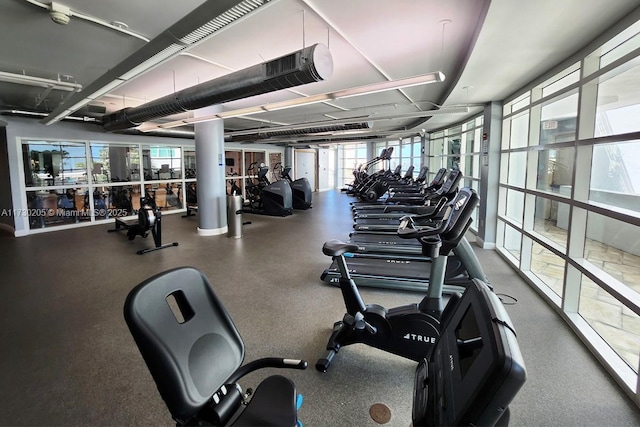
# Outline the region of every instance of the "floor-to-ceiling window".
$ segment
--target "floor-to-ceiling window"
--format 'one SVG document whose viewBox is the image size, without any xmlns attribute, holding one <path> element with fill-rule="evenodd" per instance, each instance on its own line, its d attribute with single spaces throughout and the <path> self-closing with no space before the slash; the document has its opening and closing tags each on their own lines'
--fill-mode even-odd
<svg viewBox="0 0 640 427">
<path fill-rule="evenodd" d="M 399 166 L 402 174 L 406 173 L 410 166 L 414 167 L 413 178 L 417 177 L 418 172 L 422 164 L 422 142 L 419 136 L 408 138 L 378 141 L 371 143 L 363 142 L 337 145 L 338 155 L 338 179 L 338 186 L 343 187 L 353 182 L 354 178 L 354 170 L 361 170 L 368 166 L 368 174 L 389 169 L 393 171 Z M 376 161 L 384 149 L 392 148 L 393 152 L 389 160 L 381 161 Z M 371 144 L 371 151 L 368 150 L 368 144 Z"/>
<path fill-rule="evenodd" d="M 638 399 L 638 373 L 640 361 L 640 202 L 640 69 L 640 23 L 636 23 L 538 84 L 511 97 L 504 105 L 498 216 L 498 250 L 511 263 L 521 271 L 574 328 L 630 395 Z"/>
<path fill-rule="evenodd" d="M 339 155 L 340 162 L 338 180 L 340 187 L 345 187 L 354 181 L 354 171 L 362 168 L 370 159 L 367 158 L 367 147 L 365 142 L 360 143 L 339 145 L 340 154 Z"/>
<path fill-rule="evenodd" d="M 463 174 L 463 179 L 461 185 L 478 191 L 480 179 L 480 165 L 483 116 L 478 116 L 460 124 L 434 132 L 429 135 L 429 151 L 427 157 L 427 163 L 429 167 L 429 175 L 432 179 L 440 168 L 451 169 L 459 169 Z M 478 210 L 476 209 L 471 227 L 472 231 L 477 228 L 478 220 L 477 216 Z"/>
<path fill-rule="evenodd" d="M 83 221 L 91 220 L 89 209 L 90 205 L 86 199 L 90 194 L 86 144 L 70 141 L 33 141 L 25 141 L 22 145 L 22 152 L 26 190 L 27 208 L 25 213 L 29 218 L 29 228 L 34 229 L 75 223 Z"/>
<path fill-rule="evenodd" d="M 337 146 L 332 145 L 328 147 L 329 155 L 328 153 L 327 175 L 328 175 L 327 180 L 327 188 L 336 188 L 336 176 Z"/>
<path fill-rule="evenodd" d="M 142 170 L 144 179 L 143 190 L 144 197 L 148 199 L 153 199 L 158 207 L 165 211 L 183 208 L 183 198 L 182 148 L 177 146 L 142 145 Z"/>
<path fill-rule="evenodd" d="M 229 147 L 225 152 L 225 169 L 226 191 L 228 195 L 234 194 L 248 197 L 246 193 L 247 188 L 255 189 L 258 183 L 258 174 L 261 167 L 267 167 L 268 171 L 264 178 L 270 181 L 274 181 L 282 179 L 281 174 L 283 167 L 282 161 L 283 157 L 283 151 L 274 151 L 260 150 L 256 149 L 248 150 L 233 147 Z"/>
<path fill-rule="evenodd" d="M 386 141 L 379 141 L 374 143 L 374 154 L 379 155 L 383 149 L 391 147 L 394 149 L 388 166 L 392 171 L 396 169 L 399 164 L 401 173 L 403 176 L 412 165 L 414 169 L 413 178 L 417 177 L 419 170 L 422 165 L 422 142 L 420 136 L 411 137 Z"/>
</svg>

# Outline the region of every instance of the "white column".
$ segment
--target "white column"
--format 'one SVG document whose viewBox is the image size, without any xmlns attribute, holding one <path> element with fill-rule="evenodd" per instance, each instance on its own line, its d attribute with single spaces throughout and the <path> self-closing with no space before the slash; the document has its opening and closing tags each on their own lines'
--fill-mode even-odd
<svg viewBox="0 0 640 427">
<path fill-rule="evenodd" d="M 478 235 L 476 241 L 480 246 L 486 249 L 494 249 L 496 244 L 498 198 L 499 194 L 499 172 L 502 129 L 502 102 L 490 102 L 485 106 L 484 117 L 483 137 L 481 149 L 479 194 L 481 199 L 478 215 Z"/>
<path fill-rule="evenodd" d="M 199 221 L 198 234 L 202 236 L 218 235 L 227 233 L 225 176 L 224 128 L 222 119 L 214 120 L 195 124 L 195 136 L 197 183 L 198 217 Z M 196 117 L 214 114 L 222 111 L 222 107 L 217 105 L 200 109 L 194 112 Z"/>
</svg>

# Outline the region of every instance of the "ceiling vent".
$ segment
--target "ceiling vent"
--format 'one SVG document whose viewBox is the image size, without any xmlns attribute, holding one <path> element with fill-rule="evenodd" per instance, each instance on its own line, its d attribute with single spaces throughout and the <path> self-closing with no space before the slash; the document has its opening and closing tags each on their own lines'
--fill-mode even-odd
<svg viewBox="0 0 640 427">
<path fill-rule="evenodd" d="M 372 123 L 366 122 L 361 123 L 355 123 L 319 126 L 311 127 L 280 130 L 275 129 L 271 130 L 267 129 L 257 130 L 253 133 L 246 133 L 249 131 L 240 131 L 241 135 L 234 136 L 233 133 L 227 138 L 228 141 L 233 142 L 256 141 L 288 136 L 305 135 L 323 133 L 329 133 L 359 130 L 366 130 L 371 128 Z"/>
<path fill-rule="evenodd" d="M 299 85 L 325 80 L 331 76 L 333 69 L 332 57 L 327 47 L 321 44 L 316 44 L 279 58 L 234 72 L 182 90 L 136 107 L 129 107 L 104 116 L 103 121 L 103 128 L 108 131 L 121 130 L 137 126 L 148 121 L 209 106 L 288 88 Z"/>
</svg>

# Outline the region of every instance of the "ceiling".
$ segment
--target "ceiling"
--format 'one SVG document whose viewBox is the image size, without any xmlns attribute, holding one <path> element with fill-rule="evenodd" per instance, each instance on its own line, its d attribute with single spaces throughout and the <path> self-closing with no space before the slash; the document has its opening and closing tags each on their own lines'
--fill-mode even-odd
<svg viewBox="0 0 640 427">
<path fill-rule="evenodd" d="M 136 107 L 153 100 L 319 43 L 329 47 L 333 64 L 331 75 L 326 80 L 224 102 L 220 108 L 229 112 L 296 99 L 398 80 L 441 70 L 446 77 L 444 81 L 343 98 L 330 97 L 321 102 L 278 110 L 258 112 L 224 119 L 225 134 L 229 140 L 292 144 L 307 144 L 378 138 L 402 137 L 440 128 L 477 114 L 488 101 L 501 100 L 571 55 L 634 9 L 638 0 L 607 0 L 577 0 L 349 0 L 248 0 L 255 9 L 188 47 L 167 34 L 176 34 L 176 28 L 190 31 L 240 2 L 232 0 L 113 0 L 107 1 L 65 0 L 4 0 L 0 8 L 0 25 L 6 37 L 0 47 L 0 109 L 3 114 L 29 114 L 53 127 L 60 116 L 70 115 L 101 124 L 102 116 L 128 107 Z M 106 83 L 145 62 L 150 53 L 163 48 L 163 43 L 178 43 L 181 50 L 133 78 L 103 88 Z M 151 129 L 193 117 L 193 110 L 176 115 L 155 118 L 144 126 Z M 343 122 L 363 124 L 366 129 L 328 132 L 327 127 Z M 50 15 L 51 8 L 71 17 L 66 25 L 55 24 Z M 187 124 L 162 132 L 192 131 L 194 126 Z M 270 128 L 281 131 L 279 137 L 266 131 Z M 294 125 L 305 129 L 286 134 Z"/>
</svg>

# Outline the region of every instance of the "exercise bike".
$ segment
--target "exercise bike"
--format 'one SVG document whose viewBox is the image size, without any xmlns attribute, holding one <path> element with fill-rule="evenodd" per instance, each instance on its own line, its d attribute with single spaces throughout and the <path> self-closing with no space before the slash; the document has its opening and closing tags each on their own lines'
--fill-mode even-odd
<svg viewBox="0 0 640 427">
<path fill-rule="evenodd" d="M 509 424 L 510 411 L 509 406 L 526 380 L 526 367 L 517 340 L 513 323 L 498 296 L 482 281 L 474 278 L 442 325 L 439 337 L 430 354 L 418 364 L 414 378 L 414 393 L 411 426 L 505 426 Z"/>
<path fill-rule="evenodd" d="M 334 258 L 340 271 L 339 282 L 346 308 L 346 312 L 342 320 L 335 323 L 324 354 L 316 363 L 316 369 L 321 372 L 326 372 L 341 347 L 352 344 L 361 343 L 416 361 L 420 361 L 429 355 L 439 335 L 441 319 L 446 319 L 449 311 L 454 310 L 460 294 L 452 295 L 445 310 L 443 310 L 442 294 L 448 255 L 463 237 L 471 224 L 473 211 L 479 202 L 479 197 L 475 191 L 469 188 L 463 188 L 449 204 L 444 214 L 438 221 L 427 215 L 402 218 L 397 232 L 401 237 L 418 239 L 422 245 L 423 254 L 432 258 L 432 265 L 430 281 L 426 296 L 418 303 L 387 309 L 377 304 L 365 304 L 347 266 L 344 253 L 357 251 L 357 245 L 331 240 L 324 244 L 323 253 Z"/>
</svg>

